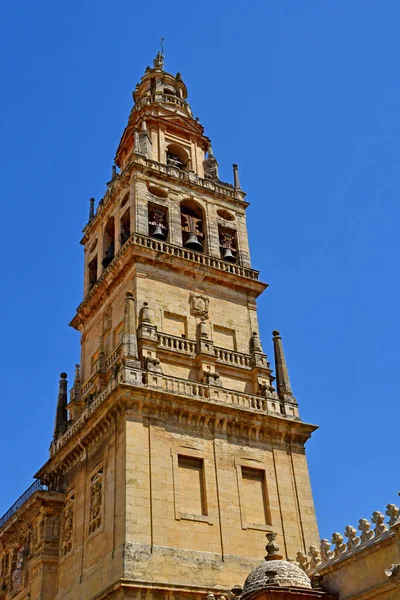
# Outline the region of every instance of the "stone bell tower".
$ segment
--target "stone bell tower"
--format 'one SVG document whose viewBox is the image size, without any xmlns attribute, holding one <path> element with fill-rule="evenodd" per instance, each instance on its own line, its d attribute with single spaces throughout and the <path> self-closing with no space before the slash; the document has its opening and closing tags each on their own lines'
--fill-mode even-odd
<svg viewBox="0 0 400 600">
<path fill-rule="evenodd" d="M 293 559 L 297 552 L 319 542 L 304 447 L 315 427 L 301 421 L 290 384 L 279 332 L 273 331 L 277 385 L 259 339 L 256 300 L 266 287 L 251 266 L 245 212 L 248 205 L 234 164 L 233 185 L 219 181 L 218 164 L 202 125 L 193 117 L 181 74 L 171 75 L 164 70 L 164 57 L 160 52 L 133 92 L 134 104 L 117 150 L 110 183 L 96 210 L 93 198 L 82 241 L 84 248 L 84 297 L 70 325 L 81 332 L 81 359 L 68 400 L 65 373 L 61 378 L 54 437 L 49 459 L 36 476 L 52 491 L 65 494 L 60 523 L 59 560 L 57 567 L 57 598 L 180 598 L 227 592 L 234 584 L 243 582 L 250 570 L 261 561 L 266 531 L 277 531 L 284 558 Z"/>
</svg>

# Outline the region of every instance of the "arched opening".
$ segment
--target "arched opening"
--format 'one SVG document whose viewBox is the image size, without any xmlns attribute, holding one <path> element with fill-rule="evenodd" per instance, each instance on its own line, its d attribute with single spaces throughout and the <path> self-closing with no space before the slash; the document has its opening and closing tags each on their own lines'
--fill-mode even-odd
<svg viewBox="0 0 400 600">
<path fill-rule="evenodd" d="M 168 210 L 167 208 L 150 202 L 148 205 L 148 218 L 149 236 L 153 237 L 157 239 L 166 241 L 168 238 Z"/>
<path fill-rule="evenodd" d="M 118 238 L 121 245 L 122 246 L 129 238 L 131 233 L 130 222 L 130 208 L 128 208 L 120 219 L 120 232 Z"/>
<path fill-rule="evenodd" d="M 176 144 L 168 144 L 166 152 L 167 165 L 176 167 L 181 170 L 186 170 L 189 165 L 189 158 L 187 152 L 180 146 Z"/>
<path fill-rule="evenodd" d="M 237 239 L 237 231 L 223 227 L 219 224 L 219 229 L 220 251 L 222 259 L 232 263 L 236 263 L 237 261 L 238 250 Z"/>
<path fill-rule="evenodd" d="M 103 255 L 102 266 L 106 269 L 114 258 L 115 254 L 115 228 L 114 217 L 110 217 L 108 221 L 104 230 L 103 241 Z"/>
<path fill-rule="evenodd" d="M 191 200 L 186 200 L 181 203 L 181 217 L 182 239 L 182 245 L 186 248 L 201 252 L 205 251 L 205 223 L 204 214 L 201 206 Z"/>
</svg>

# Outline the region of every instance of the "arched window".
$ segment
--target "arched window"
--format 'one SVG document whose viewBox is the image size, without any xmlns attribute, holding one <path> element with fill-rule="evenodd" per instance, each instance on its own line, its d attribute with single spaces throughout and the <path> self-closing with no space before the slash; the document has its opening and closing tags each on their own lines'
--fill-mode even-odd
<svg viewBox="0 0 400 600">
<path fill-rule="evenodd" d="M 182 170 L 186 170 L 189 165 L 189 157 L 186 151 L 180 146 L 176 144 L 168 144 L 166 152 L 167 165 L 175 167 Z"/>
<path fill-rule="evenodd" d="M 186 200 L 181 203 L 181 217 L 182 239 L 182 245 L 187 248 L 200 252 L 205 251 L 205 224 L 203 210 L 198 204 L 191 200 Z"/>
<path fill-rule="evenodd" d="M 104 231 L 103 242 L 103 255 L 102 266 L 106 269 L 112 261 L 115 255 L 115 230 L 114 217 L 110 217 L 108 221 Z"/>
</svg>

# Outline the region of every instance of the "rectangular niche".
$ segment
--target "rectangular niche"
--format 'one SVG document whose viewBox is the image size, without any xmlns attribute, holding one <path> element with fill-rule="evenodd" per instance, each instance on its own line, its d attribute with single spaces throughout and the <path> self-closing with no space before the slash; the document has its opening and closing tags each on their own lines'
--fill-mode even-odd
<svg viewBox="0 0 400 600">
<path fill-rule="evenodd" d="M 245 529 L 252 529 L 267 530 L 271 525 L 271 521 L 265 468 L 257 468 L 248 465 L 253 463 L 253 461 L 242 460 L 244 461 L 236 461 L 236 465 L 238 485 L 242 526 Z"/>
<path fill-rule="evenodd" d="M 162 329 L 163 333 L 164 333 L 178 337 L 187 337 L 187 319 L 185 316 L 165 311 L 163 320 Z"/>
<path fill-rule="evenodd" d="M 235 330 L 214 324 L 213 329 L 213 341 L 215 346 L 229 350 L 236 351 L 236 334 Z"/>
<path fill-rule="evenodd" d="M 179 509 L 181 514 L 206 515 L 206 508 L 204 482 L 204 468 L 202 459 L 188 456 L 178 455 L 179 500 Z"/>
</svg>

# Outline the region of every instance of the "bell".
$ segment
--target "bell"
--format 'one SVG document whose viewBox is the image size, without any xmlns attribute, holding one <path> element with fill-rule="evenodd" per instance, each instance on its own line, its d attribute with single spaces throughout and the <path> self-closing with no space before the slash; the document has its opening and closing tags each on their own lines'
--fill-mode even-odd
<svg viewBox="0 0 400 600">
<path fill-rule="evenodd" d="M 236 259 L 231 250 L 229 247 L 223 249 L 223 254 L 222 258 L 227 261 L 230 262 L 236 262 Z"/>
<path fill-rule="evenodd" d="M 154 228 L 152 235 L 153 238 L 160 239 L 164 239 L 165 237 L 165 236 L 160 226 L 158 225 L 157 224 Z"/>
<path fill-rule="evenodd" d="M 186 241 L 184 245 L 187 248 L 197 251 L 202 251 L 202 245 L 199 241 L 196 234 L 192 232 L 190 232 Z"/>
</svg>

